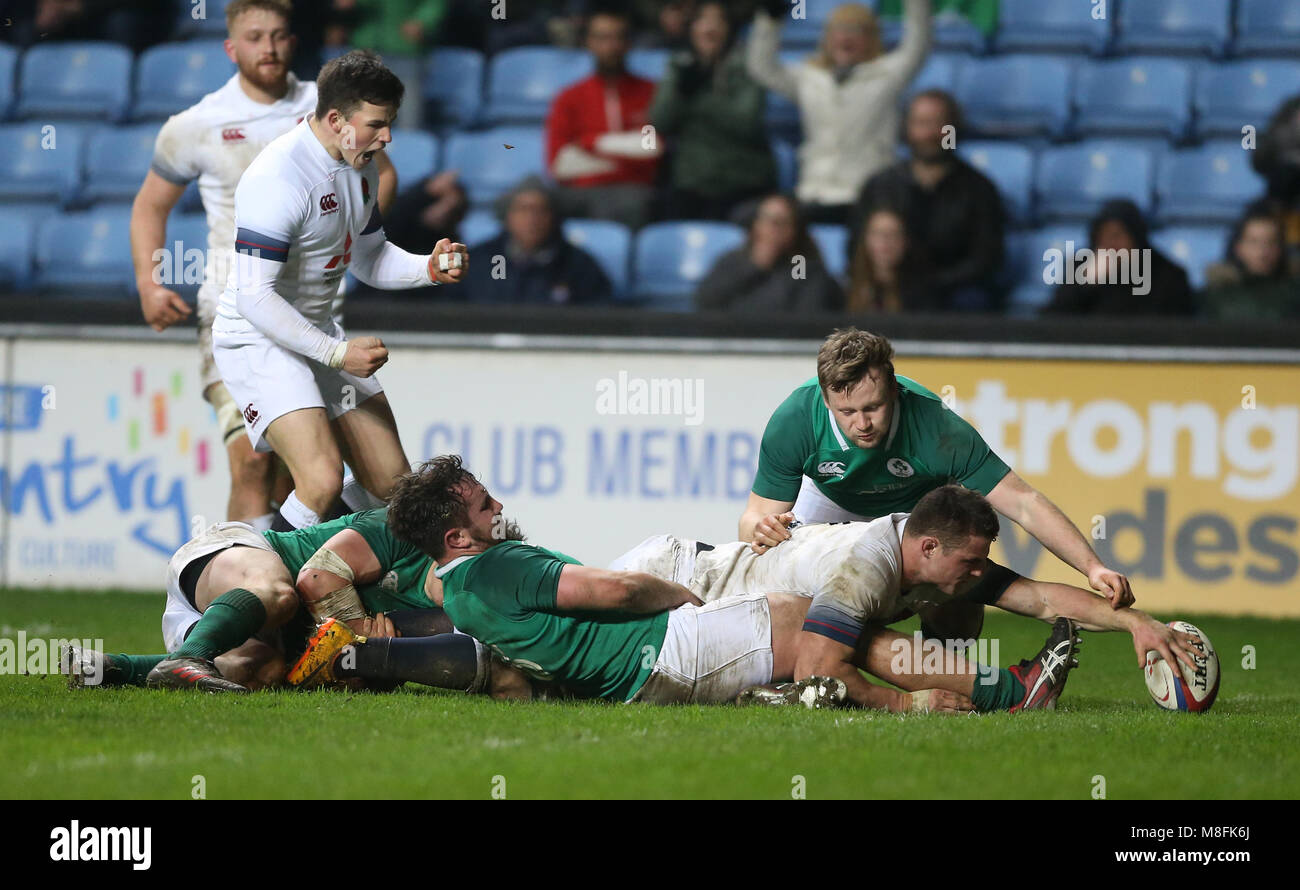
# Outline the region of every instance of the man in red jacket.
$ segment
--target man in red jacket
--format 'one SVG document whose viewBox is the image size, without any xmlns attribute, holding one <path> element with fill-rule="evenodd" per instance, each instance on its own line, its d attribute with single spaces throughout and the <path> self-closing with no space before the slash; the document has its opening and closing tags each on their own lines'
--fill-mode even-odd
<svg viewBox="0 0 1300 890">
<path fill-rule="evenodd" d="M 586 46 L 595 59 L 595 74 L 562 91 L 555 99 L 547 123 L 547 160 L 552 175 L 560 185 L 560 203 L 566 216 L 608 219 L 637 227 L 647 222 L 658 160 L 662 150 L 654 130 L 648 126 L 647 112 L 655 90 L 654 82 L 627 73 L 624 62 L 629 46 L 629 20 L 620 12 L 593 13 L 587 23 Z"/>
</svg>

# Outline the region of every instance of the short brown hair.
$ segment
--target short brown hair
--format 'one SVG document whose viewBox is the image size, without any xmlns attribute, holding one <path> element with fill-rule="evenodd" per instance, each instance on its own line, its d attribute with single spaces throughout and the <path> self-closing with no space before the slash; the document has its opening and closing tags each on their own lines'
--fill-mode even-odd
<svg viewBox="0 0 1300 890">
<path fill-rule="evenodd" d="M 824 342 L 819 351 L 817 367 L 819 383 L 823 392 L 842 392 L 852 388 L 874 369 L 880 369 L 890 383 L 891 388 L 897 386 L 893 364 L 894 350 L 889 340 L 883 336 L 850 327 L 846 329 L 836 329 Z"/>
<path fill-rule="evenodd" d="M 388 503 L 387 524 L 394 536 L 415 546 L 422 552 L 436 560 L 446 553 L 445 536 L 448 530 L 469 525 L 467 505 L 458 490 L 464 483 L 473 483 L 476 479 L 463 465 L 461 456 L 452 454 L 440 456 L 422 463 L 412 472 L 397 478 Z"/>
<path fill-rule="evenodd" d="M 317 120 L 323 120 L 331 109 L 336 109 L 345 117 L 349 117 L 365 103 L 396 108 L 400 106 L 405 89 L 401 80 L 383 64 L 380 56 L 365 50 L 353 50 L 329 61 L 321 70 L 317 78 L 318 100 L 315 113 Z"/>
<path fill-rule="evenodd" d="M 997 515 L 985 497 L 979 493 L 955 484 L 946 484 L 927 493 L 912 510 L 905 526 L 904 536 L 932 536 L 938 539 L 945 550 L 959 549 L 972 537 L 986 538 L 991 541 L 996 540 L 999 532 L 999 523 Z"/>
<path fill-rule="evenodd" d="M 292 0 L 234 0 L 226 6 L 225 13 L 226 22 L 228 31 L 233 31 L 234 25 L 238 18 L 246 12 L 256 9 L 269 11 L 280 15 L 288 22 L 292 17 Z"/>
</svg>

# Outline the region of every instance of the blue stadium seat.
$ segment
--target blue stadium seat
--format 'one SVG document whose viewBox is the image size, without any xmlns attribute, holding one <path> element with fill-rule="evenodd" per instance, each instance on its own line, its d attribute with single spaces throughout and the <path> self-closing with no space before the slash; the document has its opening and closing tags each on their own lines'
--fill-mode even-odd
<svg viewBox="0 0 1300 890">
<path fill-rule="evenodd" d="M 768 91 L 766 95 L 767 101 L 765 115 L 765 122 L 770 136 L 774 139 L 785 139 L 799 141 L 801 122 L 799 109 L 795 102 L 783 95 L 774 91 Z M 782 64 L 792 69 L 803 63 L 809 54 L 802 50 L 786 50 L 779 53 Z"/>
<path fill-rule="evenodd" d="M 1070 66 L 1058 59 L 1028 55 L 1007 55 L 969 61 L 963 64 L 956 88 L 956 96 L 970 125 L 980 134 L 994 136 L 1016 136 L 1045 135 L 1058 138 L 1065 133 L 1069 118 Z"/>
<path fill-rule="evenodd" d="M 1162 134 L 1176 141 L 1182 140 L 1190 127 L 1191 113 L 1192 77 L 1190 65 L 1179 60 L 1144 57 L 1129 57 L 1116 60 L 1083 64 L 1076 69 L 1074 97 L 1076 130 L 1083 134 Z"/>
<path fill-rule="evenodd" d="M 426 57 L 423 78 L 424 95 L 431 106 L 428 117 L 439 125 L 444 123 L 469 127 L 477 122 L 482 108 L 485 61 L 482 53 L 468 48 L 446 47 L 435 50 Z"/>
<path fill-rule="evenodd" d="M 31 286 L 34 243 L 37 220 L 21 209 L 0 205 L 0 290 L 26 290 Z"/>
<path fill-rule="evenodd" d="M 1236 219 L 1246 205 L 1265 191 L 1266 182 L 1251 169 L 1250 153 L 1235 139 L 1206 143 L 1199 147 L 1165 153 L 1159 164 L 1156 179 L 1157 211 L 1159 219 L 1165 222 L 1207 221 L 1229 223 Z"/>
<path fill-rule="evenodd" d="M 543 47 L 522 47 L 503 51 L 490 59 L 488 75 L 487 102 L 484 117 L 492 123 L 519 122 L 541 122 L 546 116 L 553 100 L 559 92 L 590 75 L 593 63 L 589 54 L 583 50 Z"/>
<path fill-rule="evenodd" d="M 784 192 L 793 192 L 797 183 L 798 167 L 797 147 L 789 141 L 774 138 L 771 142 L 771 147 L 777 171 L 777 181 L 778 190 Z"/>
<path fill-rule="evenodd" d="M 399 188 L 403 190 L 416 184 L 437 171 L 439 166 L 439 143 L 437 138 L 427 131 L 411 129 L 394 129 L 392 141 L 385 149 L 397 172 Z"/>
<path fill-rule="evenodd" d="M 130 252 L 129 222 L 131 209 L 124 206 L 111 206 L 50 217 L 40 225 L 37 235 L 36 262 L 36 284 L 39 289 L 63 291 L 80 298 L 126 299 L 133 291 L 134 275 Z"/>
<path fill-rule="evenodd" d="M 792 12 L 776 19 L 781 26 L 781 42 L 783 47 L 789 49 L 813 49 L 819 44 L 824 30 L 826 20 L 829 16 L 834 4 L 826 2 L 808 2 L 803 2 L 803 18 L 797 19 L 793 17 L 793 4 L 791 8 Z"/>
<path fill-rule="evenodd" d="M 202 282 L 209 247 L 208 238 L 209 231 L 206 216 L 201 213 L 174 213 L 168 218 L 163 246 L 169 253 L 166 268 L 169 274 L 164 284 L 188 298 L 194 299 Z"/>
<path fill-rule="evenodd" d="M 1206 267 L 1223 259 L 1229 230 L 1223 227 L 1189 227 L 1166 227 L 1152 233 L 1152 243 L 1171 260 L 1184 268 L 1194 289 L 1204 288 Z"/>
<path fill-rule="evenodd" d="M 905 101 L 909 100 L 913 95 L 927 89 L 939 89 L 953 94 L 957 81 L 959 68 L 969 56 L 962 54 L 933 53 L 927 57 L 926 61 L 910 83 L 904 94 Z"/>
<path fill-rule="evenodd" d="M 1006 310 L 1008 315 L 1015 317 L 1028 317 L 1037 315 L 1043 306 L 1050 302 L 1055 286 L 1044 281 L 1048 261 L 1043 258 L 1046 251 L 1055 250 L 1064 254 L 1071 243 L 1075 251 L 1089 246 L 1087 228 L 1083 224 L 1049 226 L 1035 230 L 1009 233 L 1006 238 L 1004 277 L 1009 293 Z"/>
<path fill-rule="evenodd" d="M 228 81 L 236 69 L 225 53 L 222 41 L 196 41 L 157 45 L 141 53 L 136 69 L 135 86 L 136 97 L 133 114 L 137 118 L 167 117 L 195 104 L 205 95 L 218 89 Z"/>
<path fill-rule="evenodd" d="M 627 68 L 631 74 L 655 81 L 661 80 L 666 72 L 671 53 L 668 49 L 648 48 L 632 49 L 628 54 L 626 62 Z"/>
<path fill-rule="evenodd" d="M 201 6 L 198 0 L 177 0 L 176 22 L 173 32 L 179 37 L 187 38 L 194 37 L 225 37 L 227 31 L 225 19 L 225 8 L 232 0 L 206 0 Z M 200 12 L 204 17 L 195 18 Z"/>
<path fill-rule="evenodd" d="M 1030 223 L 1033 218 L 1033 193 L 1034 153 L 1025 146 L 1008 142 L 965 140 L 958 140 L 958 153 L 963 159 L 978 169 L 997 186 L 1009 218 L 1016 224 L 1022 225 Z"/>
<path fill-rule="evenodd" d="M 846 226 L 827 224 L 816 224 L 809 227 L 809 232 L 817 246 L 823 262 L 828 271 L 839 280 L 843 281 L 848 273 L 848 265 L 847 254 L 849 233 Z"/>
<path fill-rule="evenodd" d="M 1094 3 L 1080 3 L 1075 0 L 1000 0 L 998 30 L 995 36 L 995 47 L 1000 52 L 1032 51 L 1037 52 L 1088 52 L 1099 55 L 1105 52 L 1111 36 L 1111 17 L 1093 18 Z"/>
<path fill-rule="evenodd" d="M 484 209 L 476 209 L 470 211 L 460 225 L 459 232 L 461 242 L 471 248 L 498 235 L 502 228 L 501 222 L 492 211 Z"/>
<path fill-rule="evenodd" d="M 564 234 L 567 240 L 591 254 L 609 278 L 614 288 L 616 298 L 626 293 L 629 281 L 632 236 L 629 228 L 617 222 L 585 219 L 571 219 L 564 222 Z"/>
<path fill-rule="evenodd" d="M 1147 214 L 1151 209 L 1154 166 L 1151 152 L 1143 146 L 1114 141 L 1094 140 L 1072 145 L 1046 148 L 1039 155 L 1035 180 L 1039 217 L 1046 219 L 1086 219 L 1092 216 L 1106 200 L 1127 197 Z"/>
<path fill-rule="evenodd" d="M 11 146 L 10 161 L 6 175 L 0 178 L 0 201 L 48 201 L 66 204 L 76 199 L 79 188 L 86 131 L 85 126 L 71 123 L 45 124 L 31 122 L 0 125 L 0 144 Z"/>
<path fill-rule="evenodd" d="M 203 211 L 202 197 L 198 188 L 197 179 L 188 183 L 176 208 L 185 213 L 198 212 Z"/>
<path fill-rule="evenodd" d="M 742 245 L 746 235 L 741 227 L 729 223 L 707 222 L 664 222 L 649 225 L 641 229 L 636 238 L 633 277 L 633 293 L 636 297 L 652 300 L 652 307 L 666 309 L 679 308 L 681 301 L 686 300 L 721 255 Z"/>
<path fill-rule="evenodd" d="M 131 201 L 139 189 L 149 169 L 159 125 L 151 123 L 131 126 L 106 126 L 95 128 L 88 136 L 84 153 L 82 199 L 93 202 L 103 200 Z"/>
<path fill-rule="evenodd" d="M 19 53 L 15 48 L 6 44 L 0 44 L 0 121 L 7 120 L 13 110 L 16 100 L 16 81 L 18 58 Z"/>
<path fill-rule="evenodd" d="M 483 131 L 454 133 L 447 141 L 444 157 L 444 169 L 457 170 L 473 204 L 484 204 L 492 201 L 524 178 L 533 174 L 544 175 L 546 168 L 542 132 L 537 128 L 505 126 Z"/>
<path fill-rule="evenodd" d="M 952 12 L 941 12 L 935 16 L 933 27 L 933 45 L 935 49 L 942 51 L 982 54 L 988 49 L 988 40 L 983 33 L 965 17 Z M 882 44 L 889 49 L 896 48 L 901 41 L 903 24 L 901 20 L 893 17 L 881 19 L 880 24 Z"/>
<path fill-rule="evenodd" d="M 1165 52 L 1207 54 L 1220 57 L 1225 53 L 1229 38 L 1231 0 L 1129 0 L 1119 5 L 1115 48 L 1123 52 Z"/>
<path fill-rule="evenodd" d="M 1300 43 L 1300 0 L 1237 0 L 1235 54 L 1280 54 L 1294 56 Z"/>
<path fill-rule="evenodd" d="M 40 44 L 27 50 L 22 56 L 18 112 L 21 117 L 35 116 L 104 118 L 115 121 L 125 119 L 130 104 L 132 55 L 126 47 L 114 43 L 86 41 Z"/>
<path fill-rule="evenodd" d="M 1300 62 L 1263 59 L 1203 66 L 1196 75 L 1194 103 L 1197 119 L 1196 128 L 1201 137 L 1223 135 L 1241 137 L 1243 125 L 1256 126 L 1256 133 L 1262 133 L 1270 117 L 1285 100 L 1300 92 Z"/>
</svg>

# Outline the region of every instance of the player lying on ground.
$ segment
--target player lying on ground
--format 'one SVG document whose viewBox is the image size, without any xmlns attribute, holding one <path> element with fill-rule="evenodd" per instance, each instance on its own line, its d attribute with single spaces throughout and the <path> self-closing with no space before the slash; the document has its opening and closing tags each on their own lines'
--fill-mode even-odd
<svg viewBox="0 0 1300 890">
<path fill-rule="evenodd" d="M 452 454 L 429 461 L 397 483 L 389 509 L 389 524 L 398 536 L 414 543 L 437 561 L 443 607 L 464 631 L 473 633 L 505 660 L 532 675 L 556 680 L 575 695 L 621 701 L 717 703 L 731 701 L 747 686 L 792 678 L 808 598 L 779 592 L 724 598 L 705 605 L 684 586 L 646 572 L 602 570 L 583 566 L 565 555 L 522 543 L 515 527 L 503 519 L 500 506 Z M 891 691 L 887 705 L 893 709 L 971 709 L 969 697 L 948 688 L 919 696 Z M 340 645 L 318 654 L 317 664 L 326 664 L 342 650 Z M 970 684 L 969 677 L 945 679 Z"/>
<path fill-rule="evenodd" d="M 805 674 L 849 676 L 856 666 L 905 690 L 932 684 L 931 679 L 894 670 L 893 663 L 910 667 L 923 661 L 912 657 L 913 638 L 883 627 L 920 613 L 924 624 L 954 599 L 967 598 L 982 610 L 985 602 L 1014 613 L 1054 623 L 1066 617 L 1088 631 L 1128 631 L 1141 664 L 1150 649 L 1172 662 L 1175 656 L 1192 666 L 1192 637 L 1175 631 L 1132 606 L 1114 610 L 1105 598 L 1076 587 L 1024 578 L 986 559 L 999 528 L 995 513 L 981 494 L 952 484 L 926 493 L 911 514 L 897 513 L 868 522 L 802 525 L 792 530 L 790 540 L 759 555 L 743 541 L 716 547 L 666 535 L 651 537 L 613 563 L 611 569 L 644 571 L 685 584 L 704 601 L 762 591 L 796 592 L 813 599 L 803 639 L 808 656 Z M 982 666 L 973 692 L 963 683 L 957 690 L 970 694 L 977 707 L 990 707 L 1004 696 L 1019 695 L 1017 708 L 1034 706 L 1030 692 L 1045 700 L 1060 688 L 1034 686 L 1039 676 L 1056 675 L 1056 640 L 1039 654 L 993 679 Z M 956 641 L 960 650 L 974 644 L 974 638 Z M 879 697 L 880 692 L 862 687 L 862 693 Z M 822 661 L 831 656 L 835 671 Z"/>
<path fill-rule="evenodd" d="M 429 602 L 425 587 L 434 582 L 430 559 L 388 533 L 384 510 L 356 514 L 300 531 L 259 533 L 240 523 L 219 523 L 185 545 L 171 558 L 163 633 L 169 656 L 99 656 L 82 652 L 73 657 L 73 683 L 85 672 L 104 682 L 236 692 L 278 684 L 284 677 L 286 660 L 303 651 L 319 620 L 336 618 L 377 640 L 339 679 L 358 677 L 381 683 L 410 679 L 428 685 L 476 692 L 487 689 L 504 696 L 527 693 L 527 684 L 516 671 L 490 669 L 488 653 L 473 638 L 453 632 L 450 620 Z M 414 640 L 392 638 L 398 633 L 425 638 L 417 651 L 409 647 Z"/>
<path fill-rule="evenodd" d="M 276 529 L 316 524 L 340 496 L 344 461 L 365 489 L 383 501 L 395 477 L 409 470 L 389 403 L 375 375 L 389 355 L 378 337 L 346 339 L 333 317 L 342 276 L 350 269 L 362 282 L 386 290 L 460 282 L 469 265 L 464 245 L 440 239 L 431 256 L 416 256 L 387 243 L 373 193 L 378 189 L 374 159 L 392 139 L 391 127 L 404 91 L 401 81 L 372 54 L 355 50 L 328 62 L 318 76 L 316 110 L 302 123 L 267 146 L 246 169 L 235 192 L 235 261 L 213 323 L 214 360 L 243 418 L 250 440 L 257 451 L 274 450 L 289 466 L 296 488 L 281 506 Z"/>
<path fill-rule="evenodd" d="M 911 511 L 926 492 L 955 481 L 986 496 L 996 511 L 1020 525 L 1052 553 L 1085 576 L 1091 587 L 1104 595 L 1113 609 L 1121 609 L 1135 602 L 1127 577 L 1105 566 L 1084 537 L 1059 508 L 1010 469 L 972 427 L 929 390 L 894 373 L 892 344 L 884 337 L 852 328 L 833 332 L 818 351 L 817 377 L 798 388 L 774 411 L 762 437 L 758 467 L 749 500 L 739 524 L 739 538 L 762 553 L 790 539 L 792 522 L 867 521 L 894 513 Z M 922 629 L 927 637 L 966 639 L 978 636 L 983 622 L 983 605 L 996 597 L 978 590 L 928 615 Z M 999 566 L 987 573 L 987 583 L 1003 583 L 1009 570 Z"/>
<path fill-rule="evenodd" d="M 133 203 L 131 225 L 132 258 L 145 321 L 159 331 L 184 320 L 193 310 L 169 285 L 179 284 L 154 273 L 170 266 L 158 259 L 176 248 L 165 236 L 167 218 L 192 180 L 197 180 L 209 230 L 206 244 L 180 244 L 180 253 L 204 248 L 204 278 L 197 295 L 201 383 L 204 398 L 216 411 L 228 455 L 231 479 L 226 519 L 244 521 L 261 531 L 271 527 L 277 462 L 271 454 L 255 452 L 246 435 L 240 411 L 222 381 L 212 357 L 212 327 L 218 300 L 233 262 L 235 234 L 235 191 L 242 173 L 265 146 L 303 121 L 317 106 L 316 82 L 301 82 L 290 72 L 296 40 L 290 32 L 290 8 L 280 0 L 236 0 L 225 7 L 228 34 L 225 50 L 238 70 L 223 86 L 193 106 L 169 118 L 158 134 L 150 169 Z M 384 152 L 376 155 L 377 200 L 383 213 L 391 203 L 397 187 L 395 170 Z M 287 487 L 277 497 L 282 501 Z"/>
</svg>

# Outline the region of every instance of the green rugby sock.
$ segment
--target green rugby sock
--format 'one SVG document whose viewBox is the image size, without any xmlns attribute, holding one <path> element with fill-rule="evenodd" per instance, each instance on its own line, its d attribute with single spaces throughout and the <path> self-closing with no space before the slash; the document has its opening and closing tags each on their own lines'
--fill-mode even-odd
<svg viewBox="0 0 1300 890">
<path fill-rule="evenodd" d="M 977 711 L 983 712 L 1002 710 L 1008 710 L 1025 696 L 1025 686 L 1009 670 L 977 664 L 977 674 L 972 692 L 971 699 Z"/>
<path fill-rule="evenodd" d="M 167 655 L 149 655 L 105 654 L 105 682 L 125 685 L 144 686 L 146 677 L 153 667 L 168 657 Z"/>
<path fill-rule="evenodd" d="M 256 595 L 246 589 L 236 588 L 224 593 L 213 600 L 180 648 L 171 653 L 171 657 L 187 657 L 211 660 L 218 655 L 239 646 L 262 629 L 267 617 L 266 609 Z"/>
</svg>

